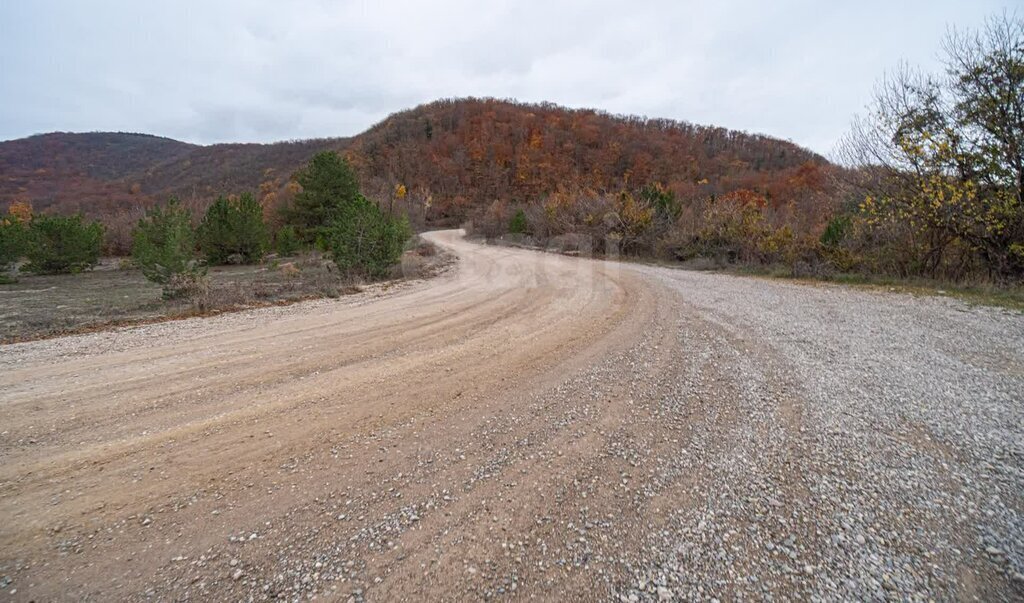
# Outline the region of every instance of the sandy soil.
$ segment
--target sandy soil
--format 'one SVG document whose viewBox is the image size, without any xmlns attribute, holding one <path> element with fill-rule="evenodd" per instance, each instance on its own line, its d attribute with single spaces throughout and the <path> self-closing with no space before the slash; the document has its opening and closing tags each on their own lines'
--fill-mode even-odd
<svg viewBox="0 0 1024 603">
<path fill-rule="evenodd" d="M 1022 395 L 1024 388 L 1024 326 L 1020 315 L 953 302 L 659 269 L 472 244 L 450 230 L 428 236 L 459 254 L 458 267 L 432 280 L 342 298 L 0 347 L 0 600 L 470 600 L 496 598 L 603 600 L 738 598 L 1011 598 L 1022 595 Z"/>
</svg>

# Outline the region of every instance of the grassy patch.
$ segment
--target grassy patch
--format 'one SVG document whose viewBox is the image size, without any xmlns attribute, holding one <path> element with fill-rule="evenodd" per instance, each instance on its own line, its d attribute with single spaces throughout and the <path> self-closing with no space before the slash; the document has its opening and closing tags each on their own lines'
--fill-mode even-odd
<svg viewBox="0 0 1024 603">
<path fill-rule="evenodd" d="M 145 279 L 140 270 L 107 268 L 75 274 L 49 275 L 22 275 L 17 282 L 0 286 L 0 341 L 5 343 L 100 329 L 105 327 L 134 324 L 270 305 L 276 305 L 320 297 L 337 297 L 343 293 L 355 290 L 350 283 L 345 283 L 320 258 L 296 258 L 258 266 L 221 266 L 210 268 L 210 292 L 201 300 L 162 300 L 160 286 Z"/>
<path fill-rule="evenodd" d="M 99 269 L 76 274 L 46 275 L 22 274 L 17 282 L 0 285 L 0 344 L 96 330 L 113 327 L 219 313 L 263 306 L 282 305 L 304 300 L 328 297 L 335 298 L 360 291 L 359 283 L 342 279 L 332 264 L 315 253 L 289 258 L 279 258 L 257 265 L 211 267 L 208 273 L 210 281 L 209 291 L 200 299 L 167 301 L 162 299 L 160 286 L 145 279 L 139 269 L 119 269 L 117 261 L 105 261 Z M 454 261 L 454 257 L 426 242 L 420 242 L 403 256 L 402 263 L 396 266 L 393 277 L 410 279 L 427 278 L 441 273 Z"/>
<path fill-rule="evenodd" d="M 1024 287 L 1019 286 L 1004 287 L 986 283 L 972 284 L 956 284 L 924 278 L 900 278 L 849 273 L 838 273 L 826 276 L 804 277 L 794 277 L 787 268 L 768 266 L 737 266 L 724 269 L 725 272 L 743 275 L 787 280 L 804 283 L 833 283 L 873 290 L 883 290 L 917 295 L 940 296 L 949 296 L 973 305 L 999 307 L 1024 312 Z"/>
</svg>

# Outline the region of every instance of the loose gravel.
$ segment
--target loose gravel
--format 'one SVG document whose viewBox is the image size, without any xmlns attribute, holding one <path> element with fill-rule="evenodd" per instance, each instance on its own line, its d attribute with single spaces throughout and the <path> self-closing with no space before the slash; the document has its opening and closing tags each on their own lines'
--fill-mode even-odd
<svg viewBox="0 0 1024 603">
<path fill-rule="evenodd" d="M 0 348 L 0 401 L 9 419 L 0 438 L 0 510 L 10 521 L 0 528 L 0 593 L 16 600 L 553 600 L 1020 600 L 1024 595 L 1024 316 L 947 299 L 599 262 L 472 245 L 450 232 L 431 235 L 463 257 L 458 270 L 440 279 L 347 304 L 324 302 Z"/>
</svg>

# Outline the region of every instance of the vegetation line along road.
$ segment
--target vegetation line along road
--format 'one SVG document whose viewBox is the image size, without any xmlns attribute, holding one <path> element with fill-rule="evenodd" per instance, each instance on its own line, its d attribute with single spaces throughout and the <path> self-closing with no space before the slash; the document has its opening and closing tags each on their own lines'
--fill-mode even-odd
<svg viewBox="0 0 1024 603">
<path fill-rule="evenodd" d="M 461 256 L 457 270 L 369 302 L 355 297 L 5 346 L 0 357 L 0 400 L 5 416 L 0 479 L 0 568 L 17 600 L 296 598 L 312 594 L 380 600 L 517 595 L 551 598 L 570 590 L 609 599 L 788 596 L 863 599 L 879 597 L 1012 598 L 1021 593 L 1021 465 L 1024 324 L 1012 313 L 957 302 L 688 272 L 477 245 L 450 230 L 426 236 Z"/>
</svg>

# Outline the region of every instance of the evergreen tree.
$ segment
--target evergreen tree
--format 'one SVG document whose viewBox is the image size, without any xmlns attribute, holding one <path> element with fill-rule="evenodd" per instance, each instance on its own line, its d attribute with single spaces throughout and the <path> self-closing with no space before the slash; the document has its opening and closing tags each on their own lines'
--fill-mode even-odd
<svg viewBox="0 0 1024 603">
<path fill-rule="evenodd" d="M 312 244 L 325 235 L 329 224 L 341 216 L 346 206 L 355 203 L 360 196 L 358 181 L 348 161 L 333 151 L 324 151 L 314 156 L 308 165 L 296 175 L 296 180 L 302 189 L 296 196 L 292 207 L 286 211 L 286 221 L 295 227 L 300 240 L 306 244 Z"/>
<path fill-rule="evenodd" d="M 407 220 L 386 215 L 374 204 L 361 195 L 345 208 L 344 214 L 334 221 L 327 232 L 326 241 L 335 263 L 341 271 L 374 279 L 386 277 L 390 268 L 400 260 L 405 243 L 412 234 Z"/>
<path fill-rule="evenodd" d="M 164 295 L 169 298 L 177 296 L 180 290 L 190 282 L 199 281 L 205 274 L 205 267 L 195 259 L 195 234 L 191 224 L 191 213 L 172 198 L 166 206 L 152 208 L 139 222 L 133 234 L 133 257 L 147 279 L 164 286 Z"/>
<path fill-rule="evenodd" d="M 297 252 L 301 247 L 294 226 L 290 225 L 284 225 L 276 232 L 275 243 L 277 253 L 283 256 L 289 256 Z"/>
<path fill-rule="evenodd" d="M 208 209 L 198 230 L 199 247 L 210 264 L 222 264 L 230 261 L 235 255 L 241 263 L 255 263 L 261 260 L 267 248 L 269 237 L 263 218 L 262 208 L 252 194 L 244 193 L 238 199 L 230 200 L 222 196 L 217 199 Z"/>
<path fill-rule="evenodd" d="M 102 244 L 103 228 L 99 222 L 85 223 L 81 215 L 65 216 L 35 215 L 29 224 L 28 234 L 29 240 L 25 251 L 29 261 L 27 269 L 37 273 L 74 273 L 93 267 L 98 263 Z"/>
<path fill-rule="evenodd" d="M 269 233 L 263 218 L 263 208 L 253 195 L 249 193 L 243 193 L 234 205 L 234 215 L 233 228 L 236 240 L 236 253 L 240 254 L 246 263 L 255 263 L 261 260 L 269 245 Z"/>
<path fill-rule="evenodd" d="M 207 261 L 211 264 L 224 264 L 236 245 L 232 230 L 232 212 L 229 202 L 226 197 L 220 196 L 209 206 L 199 226 L 197 233 L 198 244 Z"/>
<path fill-rule="evenodd" d="M 509 225 L 509 232 L 513 234 L 523 234 L 527 232 L 528 226 L 527 218 L 525 212 L 519 208 L 513 216 Z"/>
</svg>

